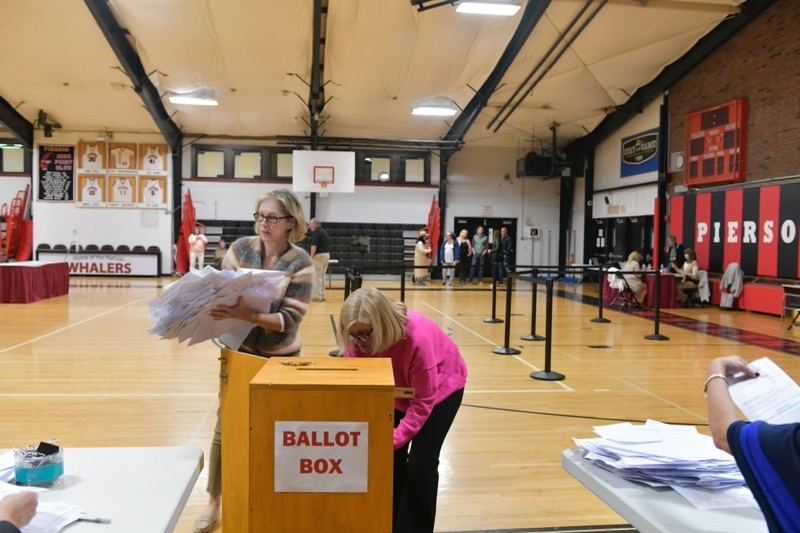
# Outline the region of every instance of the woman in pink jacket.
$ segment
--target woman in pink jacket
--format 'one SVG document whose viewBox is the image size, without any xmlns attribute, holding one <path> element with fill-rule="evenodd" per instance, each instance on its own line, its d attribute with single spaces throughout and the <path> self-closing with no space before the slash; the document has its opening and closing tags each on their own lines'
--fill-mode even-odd
<svg viewBox="0 0 800 533">
<path fill-rule="evenodd" d="M 396 387 L 412 387 L 416 393 L 413 400 L 399 399 L 395 400 L 394 459 L 394 506 L 393 520 L 395 533 L 418 532 L 433 532 L 435 519 L 439 476 L 438 467 L 442 445 L 461 404 L 467 375 L 466 365 L 455 343 L 435 324 L 427 318 L 392 300 L 376 289 L 363 288 L 352 293 L 344 303 L 341 311 L 339 327 L 341 348 L 346 357 L 386 357 L 391 358 Z"/>
</svg>

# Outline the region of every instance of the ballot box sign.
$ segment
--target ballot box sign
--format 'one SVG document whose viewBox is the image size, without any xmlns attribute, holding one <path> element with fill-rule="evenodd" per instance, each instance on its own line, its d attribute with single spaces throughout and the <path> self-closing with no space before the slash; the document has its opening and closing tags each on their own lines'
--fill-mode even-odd
<svg viewBox="0 0 800 533">
<path fill-rule="evenodd" d="M 368 486 L 368 422 L 275 422 L 275 493 L 295 492 L 326 493 L 366 493 Z"/>
</svg>

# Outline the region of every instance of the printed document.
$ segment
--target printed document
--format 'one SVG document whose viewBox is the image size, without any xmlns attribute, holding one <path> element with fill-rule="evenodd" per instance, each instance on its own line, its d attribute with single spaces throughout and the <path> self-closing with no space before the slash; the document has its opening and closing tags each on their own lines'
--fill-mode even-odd
<svg viewBox="0 0 800 533">
<path fill-rule="evenodd" d="M 762 358 L 749 363 L 759 373 L 759 377 L 748 379 L 741 375 L 729 380 L 729 391 L 734 402 L 750 421 L 763 421 L 771 424 L 800 423 L 800 387 L 781 368 L 768 358 Z"/>
</svg>

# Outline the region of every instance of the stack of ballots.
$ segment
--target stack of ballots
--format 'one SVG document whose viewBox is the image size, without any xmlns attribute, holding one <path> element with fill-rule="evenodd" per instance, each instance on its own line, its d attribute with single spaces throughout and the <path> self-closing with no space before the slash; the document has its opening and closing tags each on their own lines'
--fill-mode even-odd
<svg viewBox="0 0 800 533">
<path fill-rule="evenodd" d="M 162 294 L 150 302 L 150 316 L 152 320 L 151 334 L 158 335 L 165 339 L 177 339 L 190 345 L 217 338 L 230 347 L 239 347 L 254 326 L 245 320 L 234 319 L 213 320 L 208 313 L 218 305 L 233 306 L 241 296 L 244 305 L 257 312 L 269 313 L 274 302 L 282 297 L 289 283 L 287 273 L 280 271 L 241 269 L 234 271 L 218 271 L 210 266 L 201 271 L 192 270 L 178 281 L 167 286 Z"/>
<path fill-rule="evenodd" d="M 594 432 L 601 438 L 587 439 L 573 439 L 586 458 L 594 464 L 627 480 L 646 484 L 652 487 L 670 487 L 701 509 L 756 506 L 732 455 L 716 448 L 711 437 L 698 433 L 695 427 L 664 424 L 656 421 L 648 420 L 643 426 L 625 423 L 594 427 Z"/>
</svg>

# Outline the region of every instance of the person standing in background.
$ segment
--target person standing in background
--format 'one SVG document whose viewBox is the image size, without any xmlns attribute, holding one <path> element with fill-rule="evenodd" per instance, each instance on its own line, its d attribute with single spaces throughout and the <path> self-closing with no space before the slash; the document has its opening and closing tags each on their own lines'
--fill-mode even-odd
<svg viewBox="0 0 800 533">
<path fill-rule="evenodd" d="M 502 281 L 504 277 L 509 275 L 510 269 L 510 262 L 513 251 L 513 243 L 506 227 L 501 227 L 500 236 L 497 242 L 497 250 L 498 256 L 497 260 L 498 276 L 498 282 Z"/>
<path fill-rule="evenodd" d="M 456 268 L 459 262 L 459 257 L 460 247 L 455 241 L 453 232 L 447 231 L 445 240 L 440 247 L 440 255 L 439 259 L 442 266 L 444 267 L 442 271 L 443 277 L 443 286 L 453 286 L 453 282 Z"/>
<path fill-rule="evenodd" d="M 459 261 L 457 270 L 459 275 L 459 285 L 461 286 L 466 285 L 469 272 L 471 265 L 470 258 L 473 254 L 472 246 L 468 237 L 468 230 L 462 229 L 457 240 L 456 240 L 459 246 Z"/>
<path fill-rule="evenodd" d="M 312 259 L 315 273 L 314 282 L 312 293 L 312 301 L 321 302 L 325 301 L 325 288 L 324 279 L 330 260 L 330 240 L 328 234 L 317 218 L 311 218 L 309 225 L 311 232 L 311 238 L 310 255 Z"/>
<path fill-rule="evenodd" d="M 430 255 L 431 251 L 431 247 L 428 241 L 429 237 L 428 233 L 424 230 L 419 232 L 415 247 L 414 265 L 417 267 L 414 271 L 414 283 L 419 284 L 427 283 L 431 273 L 428 269 L 431 263 Z"/>
<path fill-rule="evenodd" d="M 667 245 L 666 252 L 667 256 L 666 269 L 671 273 L 682 274 L 682 270 L 681 265 L 683 264 L 685 249 L 683 245 L 677 243 L 677 239 L 673 234 L 667 238 Z"/>
<path fill-rule="evenodd" d="M 190 269 L 194 269 L 197 262 L 197 270 L 203 270 L 204 266 L 204 257 L 207 244 L 208 241 L 206 236 L 201 233 L 201 229 L 198 225 L 193 228 L 193 234 L 189 236 L 188 240 L 190 252 Z"/>
<path fill-rule="evenodd" d="M 481 283 L 483 278 L 484 265 L 485 259 L 489 252 L 488 242 L 488 238 L 484 233 L 484 228 L 479 225 L 472 241 L 472 248 L 473 252 L 472 257 L 472 264 L 469 277 L 469 283 Z M 477 272 L 477 279 L 475 282 L 476 274 Z"/>
</svg>

